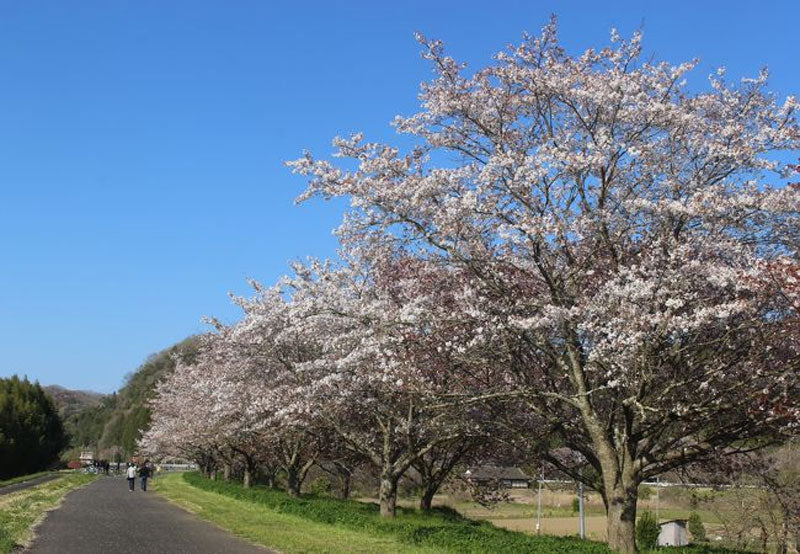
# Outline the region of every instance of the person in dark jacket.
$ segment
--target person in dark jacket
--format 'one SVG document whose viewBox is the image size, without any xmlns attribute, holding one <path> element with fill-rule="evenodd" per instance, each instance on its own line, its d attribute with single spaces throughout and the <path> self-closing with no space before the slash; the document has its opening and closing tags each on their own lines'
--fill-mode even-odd
<svg viewBox="0 0 800 554">
<path fill-rule="evenodd" d="M 146 492 L 147 488 L 147 481 L 151 474 L 151 470 L 150 470 L 148 462 L 146 462 L 139 468 L 139 474 L 141 481 L 141 490 Z"/>
</svg>

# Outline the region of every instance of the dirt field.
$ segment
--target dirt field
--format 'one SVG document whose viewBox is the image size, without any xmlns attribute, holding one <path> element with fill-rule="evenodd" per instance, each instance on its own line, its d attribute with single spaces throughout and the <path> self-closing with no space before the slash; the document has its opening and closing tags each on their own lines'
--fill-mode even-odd
<svg viewBox="0 0 800 554">
<path fill-rule="evenodd" d="M 578 534 L 578 517 L 552 517 L 541 519 L 541 533 L 561 536 Z M 494 525 L 512 530 L 532 533 L 536 533 L 536 522 L 535 518 L 512 519 L 506 518 L 490 520 Z M 606 518 L 602 516 L 586 516 L 586 530 L 587 538 L 602 541 L 606 540 Z"/>
</svg>

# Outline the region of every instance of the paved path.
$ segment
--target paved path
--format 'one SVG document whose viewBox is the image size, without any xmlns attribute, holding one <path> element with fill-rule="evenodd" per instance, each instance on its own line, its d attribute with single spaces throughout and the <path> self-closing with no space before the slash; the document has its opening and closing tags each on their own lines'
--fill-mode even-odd
<svg viewBox="0 0 800 554">
<path fill-rule="evenodd" d="M 57 478 L 59 474 L 51 474 L 38 477 L 30 480 L 17 483 L 0 488 L 0 495 L 3 495 L 28 488 Z"/>
<path fill-rule="evenodd" d="M 50 512 L 36 531 L 36 538 L 28 552 L 40 554 L 150 554 L 154 553 L 185 554 L 229 553 L 234 554 L 266 554 L 270 551 L 237 538 L 166 501 L 152 492 L 141 492 L 138 479 L 135 493 L 128 492 L 126 479 L 119 477 L 101 477 L 87 486 L 69 494 L 59 509 Z"/>
</svg>

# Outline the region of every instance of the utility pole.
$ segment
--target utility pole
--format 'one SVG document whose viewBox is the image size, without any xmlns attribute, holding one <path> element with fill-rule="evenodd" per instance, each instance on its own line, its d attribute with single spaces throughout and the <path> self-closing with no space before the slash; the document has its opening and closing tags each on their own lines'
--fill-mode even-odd
<svg viewBox="0 0 800 554">
<path fill-rule="evenodd" d="M 659 510 L 660 490 L 659 477 L 656 477 L 656 510 L 655 508 L 656 516 L 656 521 L 660 523 L 659 514 Z"/>
<path fill-rule="evenodd" d="M 542 467 L 539 480 L 538 481 L 537 506 L 537 514 L 536 533 L 540 535 L 541 526 L 542 504 L 542 488 L 544 476 Z"/>
<path fill-rule="evenodd" d="M 579 496 L 579 535 L 581 539 L 585 539 L 585 519 L 584 504 L 583 483 L 579 482 L 578 492 Z"/>
</svg>

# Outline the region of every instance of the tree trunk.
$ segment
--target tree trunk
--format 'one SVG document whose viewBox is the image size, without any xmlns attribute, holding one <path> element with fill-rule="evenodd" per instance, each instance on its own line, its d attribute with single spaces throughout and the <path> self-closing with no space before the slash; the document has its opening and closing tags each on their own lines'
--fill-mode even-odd
<svg viewBox="0 0 800 554">
<path fill-rule="evenodd" d="M 231 477 L 231 464 L 227 461 L 223 466 L 223 478 L 225 482 L 230 481 Z"/>
<path fill-rule="evenodd" d="M 287 492 L 290 496 L 295 497 L 299 496 L 300 490 L 301 482 L 298 475 L 297 469 L 293 467 L 289 467 L 287 470 Z"/>
<path fill-rule="evenodd" d="M 243 480 L 243 488 L 250 488 L 251 486 L 252 477 L 251 472 L 249 465 L 246 465 L 244 469 Z"/>
<path fill-rule="evenodd" d="M 432 507 L 432 501 L 434 496 L 438 489 L 438 487 L 428 486 L 423 489 L 422 495 L 420 499 L 420 510 L 425 511 L 430 511 Z"/>
<path fill-rule="evenodd" d="M 351 477 L 350 473 L 340 472 L 339 475 L 340 490 L 339 495 L 341 499 L 349 499 L 350 495 Z"/>
<path fill-rule="evenodd" d="M 637 498 L 637 491 L 635 485 L 632 490 L 630 487 L 617 489 L 607 492 L 607 530 L 609 547 L 615 552 L 626 554 L 632 554 L 636 552 L 635 537 L 635 525 Z"/>
<path fill-rule="evenodd" d="M 385 475 L 381 477 L 379 497 L 380 507 L 380 515 L 383 517 L 394 517 L 396 512 L 396 505 L 398 478 L 390 475 Z"/>
<path fill-rule="evenodd" d="M 788 510 L 784 510 L 782 520 L 781 530 L 779 536 L 778 544 L 776 548 L 776 554 L 788 554 L 789 538 L 788 520 L 791 516 Z M 800 550 L 800 544 L 796 544 L 796 549 Z"/>
</svg>

